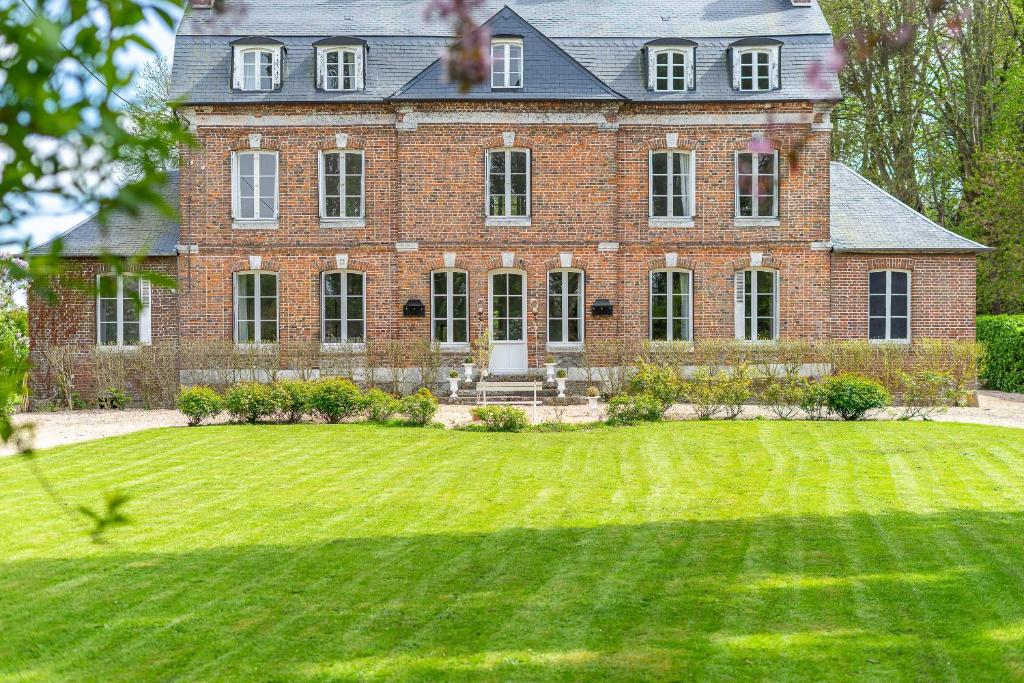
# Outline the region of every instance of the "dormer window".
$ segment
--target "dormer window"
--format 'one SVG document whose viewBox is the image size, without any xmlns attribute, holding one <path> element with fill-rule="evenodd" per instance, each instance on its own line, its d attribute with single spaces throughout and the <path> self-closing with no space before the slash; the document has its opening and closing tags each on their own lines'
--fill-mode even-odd
<svg viewBox="0 0 1024 683">
<path fill-rule="evenodd" d="M 232 87 L 237 90 L 251 92 L 273 91 L 281 86 L 281 57 L 283 45 L 274 39 L 256 37 L 242 39 L 232 43 L 233 53 L 233 68 Z"/>
<path fill-rule="evenodd" d="M 317 87 L 323 91 L 340 92 L 363 90 L 364 85 L 364 63 L 365 43 L 360 38 L 336 37 L 315 42 L 317 54 Z"/>
<path fill-rule="evenodd" d="M 657 92 L 683 92 L 694 88 L 694 63 L 695 43 L 682 39 L 661 39 L 648 43 L 645 47 L 647 54 L 648 89 Z"/>
<path fill-rule="evenodd" d="M 491 88 L 521 88 L 523 81 L 523 44 L 521 38 L 494 38 L 491 45 Z"/>
<path fill-rule="evenodd" d="M 732 45 L 733 88 L 743 92 L 760 92 L 773 90 L 779 88 L 779 59 L 781 42 L 776 41 L 759 40 L 755 42 L 741 41 Z"/>
</svg>

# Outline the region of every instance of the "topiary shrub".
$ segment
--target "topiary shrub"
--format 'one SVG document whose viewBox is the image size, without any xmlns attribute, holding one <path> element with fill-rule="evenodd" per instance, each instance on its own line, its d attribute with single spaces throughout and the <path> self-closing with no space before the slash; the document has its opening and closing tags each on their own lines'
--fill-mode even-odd
<svg viewBox="0 0 1024 683">
<path fill-rule="evenodd" d="M 863 376 L 850 373 L 845 373 L 828 378 L 824 383 L 825 403 L 829 410 L 845 420 L 851 421 L 863 419 L 870 411 L 883 408 L 891 404 L 891 394 L 878 382 Z"/>
<path fill-rule="evenodd" d="M 987 388 L 1008 392 L 1024 392 L 1024 315 L 1000 315 L 996 316 L 978 316 L 977 321 L 977 339 L 984 345 L 984 352 L 981 364 L 980 378 Z"/>
<path fill-rule="evenodd" d="M 644 393 L 640 394 L 620 394 L 611 398 L 608 403 L 608 408 L 606 420 L 609 425 L 629 425 L 641 422 L 656 422 L 661 421 L 667 408 L 657 397 L 651 394 Z"/>
<path fill-rule="evenodd" d="M 472 415 L 483 423 L 487 431 L 498 432 L 520 432 L 527 428 L 530 422 L 526 412 L 519 408 L 511 406 L 482 406 L 472 409 Z"/>
<path fill-rule="evenodd" d="M 373 388 L 364 393 L 364 403 L 368 418 L 372 422 L 380 424 L 386 423 L 398 413 L 400 408 L 400 404 L 399 400 L 377 388 Z"/>
<path fill-rule="evenodd" d="M 437 411 L 439 403 L 436 397 L 426 388 L 422 388 L 414 394 L 403 397 L 400 402 L 399 412 L 403 415 L 410 424 L 421 426 L 429 425 Z"/>
<path fill-rule="evenodd" d="M 335 424 L 360 412 L 365 405 L 362 394 L 357 386 L 348 380 L 340 378 L 325 378 L 314 382 L 309 395 L 309 405 L 313 412 L 330 424 Z"/>
<path fill-rule="evenodd" d="M 768 379 L 761 393 L 760 399 L 767 409 L 779 419 L 788 420 L 796 417 L 809 386 L 808 379 L 793 375 L 787 375 Z"/>
<path fill-rule="evenodd" d="M 176 399 L 177 407 L 187 418 L 190 426 L 196 426 L 200 424 L 206 419 L 216 416 L 223 411 L 223 400 L 212 388 L 205 386 L 196 386 L 194 387 L 182 387 Z"/>
<path fill-rule="evenodd" d="M 277 386 L 255 382 L 244 382 L 228 389 L 224 396 L 224 407 L 235 420 L 243 421 L 254 424 L 265 418 L 271 417 L 281 411 L 288 399 Z"/>
<path fill-rule="evenodd" d="M 275 384 L 284 400 L 281 410 L 289 423 L 297 423 L 311 411 L 310 402 L 310 396 L 313 388 L 311 382 L 300 380 L 281 380 Z"/>
<path fill-rule="evenodd" d="M 663 414 L 673 404 L 679 400 L 682 392 L 682 385 L 677 375 L 670 367 L 657 365 L 640 361 L 637 372 L 631 376 L 627 384 L 626 393 L 633 395 L 646 394 L 655 398 L 663 405 Z"/>
</svg>

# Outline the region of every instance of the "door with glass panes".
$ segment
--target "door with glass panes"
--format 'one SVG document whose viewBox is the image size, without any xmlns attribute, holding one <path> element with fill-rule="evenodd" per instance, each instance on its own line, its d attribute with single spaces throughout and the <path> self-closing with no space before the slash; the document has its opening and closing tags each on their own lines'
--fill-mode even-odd
<svg viewBox="0 0 1024 683">
<path fill-rule="evenodd" d="M 490 372 L 497 374 L 516 374 L 524 372 L 528 369 L 527 334 L 526 325 L 526 279 L 524 273 L 515 271 L 502 271 L 492 273 L 490 277 L 490 313 L 491 347 Z"/>
</svg>

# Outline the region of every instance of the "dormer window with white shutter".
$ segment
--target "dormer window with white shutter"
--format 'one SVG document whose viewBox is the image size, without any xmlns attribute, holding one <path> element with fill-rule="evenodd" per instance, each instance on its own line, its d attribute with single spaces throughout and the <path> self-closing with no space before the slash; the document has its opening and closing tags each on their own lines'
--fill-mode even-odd
<svg viewBox="0 0 1024 683">
<path fill-rule="evenodd" d="M 364 69 L 366 46 L 364 41 L 357 38 L 339 36 L 322 40 L 314 44 L 317 57 L 317 89 L 329 92 L 349 92 L 364 90 Z"/>
<path fill-rule="evenodd" d="M 249 37 L 232 42 L 233 56 L 232 89 L 245 92 L 260 92 L 278 90 L 281 85 L 281 67 L 283 44 L 273 39 L 262 37 Z"/>
<path fill-rule="evenodd" d="M 780 62 L 781 42 L 769 39 L 746 39 L 730 45 L 730 58 L 732 69 L 732 82 L 734 90 L 745 92 L 760 92 L 774 90 L 780 88 Z"/>
<path fill-rule="evenodd" d="M 695 81 L 695 42 L 683 39 L 660 39 L 644 45 L 647 55 L 647 88 L 655 92 L 683 92 L 694 89 Z"/>
</svg>

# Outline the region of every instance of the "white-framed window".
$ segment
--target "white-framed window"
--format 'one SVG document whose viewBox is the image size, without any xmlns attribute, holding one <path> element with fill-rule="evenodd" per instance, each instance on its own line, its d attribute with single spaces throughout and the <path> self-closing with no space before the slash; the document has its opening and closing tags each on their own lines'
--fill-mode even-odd
<svg viewBox="0 0 1024 683">
<path fill-rule="evenodd" d="M 322 274 L 321 293 L 322 344 L 365 343 L 366 338 L 365 327 L 365 273 L 348 270 L 326 271 Z"/>
<path fill-rule="evenodd" d="M 737 152 L 735 159 L 735 206 L 736 216 L 742 218 L 776 218 L 778 214 L 778 154 L 775 150 L 766 153 L 752 152 Z"/>
<path fill-rule="evenodd" d="M 681 92 L 693 88 L 693 48 L 677 47 L 673 48 L 648 48 L 648 89 L 658 92 Z"/>
<path fill-rule="evenodd" d="M 761 268 L 753 268 L 736 272 L 735 278 L 735 297 L 736 339 L 750 341 L 769 341 L 778 339 L 778 274 L 776 270 Z"/>
<path fill-rule="evenodd" d="M 263 91 L 272 91 L 280 86 L 280 77 L 281 45 L 261 45 L 259 46 L 234 46 L 233 57 L 234 61 L 232 83 L 233 88 L 237 90 L 258 92 Z"/>
<path fill-rule="evenodd" d="M 734 88 L 741 91 L 749 92 L 768 91 L 779 87 L 779 48 L 775 46 L 764 46 L 761 47 L 733 48 Z"/>
<path fill-rule="evenodd" d="M 443 345 L 464 345 L 469 343 L 468 312 L 469 308 L 468 287 L 468 275 L 467 271 L 447 269 L 431 272 L 431 298 L 432 340 Z"/>
<path fill-rule="evenodd" d="M 530 207 L 530 150 L 506 148 L 486 152 L 487 213 L 488 217 L 529 217 Z"/>
<path fill-rule="evenodd" d="M 320 153 L 320 215 L 324 218 L 361 218 L 364 212 L 364 153 L 358 150 L 333 150 Z"/>
<path fill-rule="evenodd" d="M 254 150 L 232 152 L 233 190 L 233 216 L 239 220 L 273 220 L 277 218 L 278 210 L 278 155 L 276 151 Z"/>
<path fill-rule="evenodd" d="M 492 40 L 491 46 L 491 88 L 521 88 L 523 84 L 523 44 L 521 39 L 500 38 Z"/>
<path fill-rule="evenodd" d="M 692 272 L 680 269 L 661 269 L 650 272 L 650 337 L 652 341 L 692 341 Z"/>
<path fill-rule="evenodd" d="M 150 330 L 152 289 L 150 281 L 128 274 L 99 274 L 96 280 L 97 290 L 97 345 L 104 346 L 131 347 L 152 343 Z"/>
<path fill-rule="evenodd" d="M 269 344 L 278 342 L 278 274 L 270 271 L 246 271 L 234 273 L 234 316 L 235 320 L 234 339 L 237 344 Z"/>
<path fill-rule="evenodd" d="M 548 272 L 548 334 L 547 341 L 549 345 L 575 345 L 582 344 L 584 339 L 584 272 L 576 269 L 559 269 Z"/>
<path fill-rule="evenodd" d="M 364 86 L 364 55 L 362 46 L 325 46 L 317 48 L 317 57 L 318 63 L 317 78 L 318 86 L 325 91 L 353 91 L 362 90 Z"/>
<path fill-rule="evenodd" d="M 910 341 L 910 273 L 906 271 L 894 270 L 869 271 L 869 339 L 873 341 Z"/>
<path fill-rule="evenodd" d="M 684 151 L 669 151 L 659 150 L 650 152 L 649 165 L 649 216 L 654 217 L 676 217 L 689 218 L 693 217 L 695 179 L 693 170 L 694 156 L 692 152 Z"/>
</svg>

